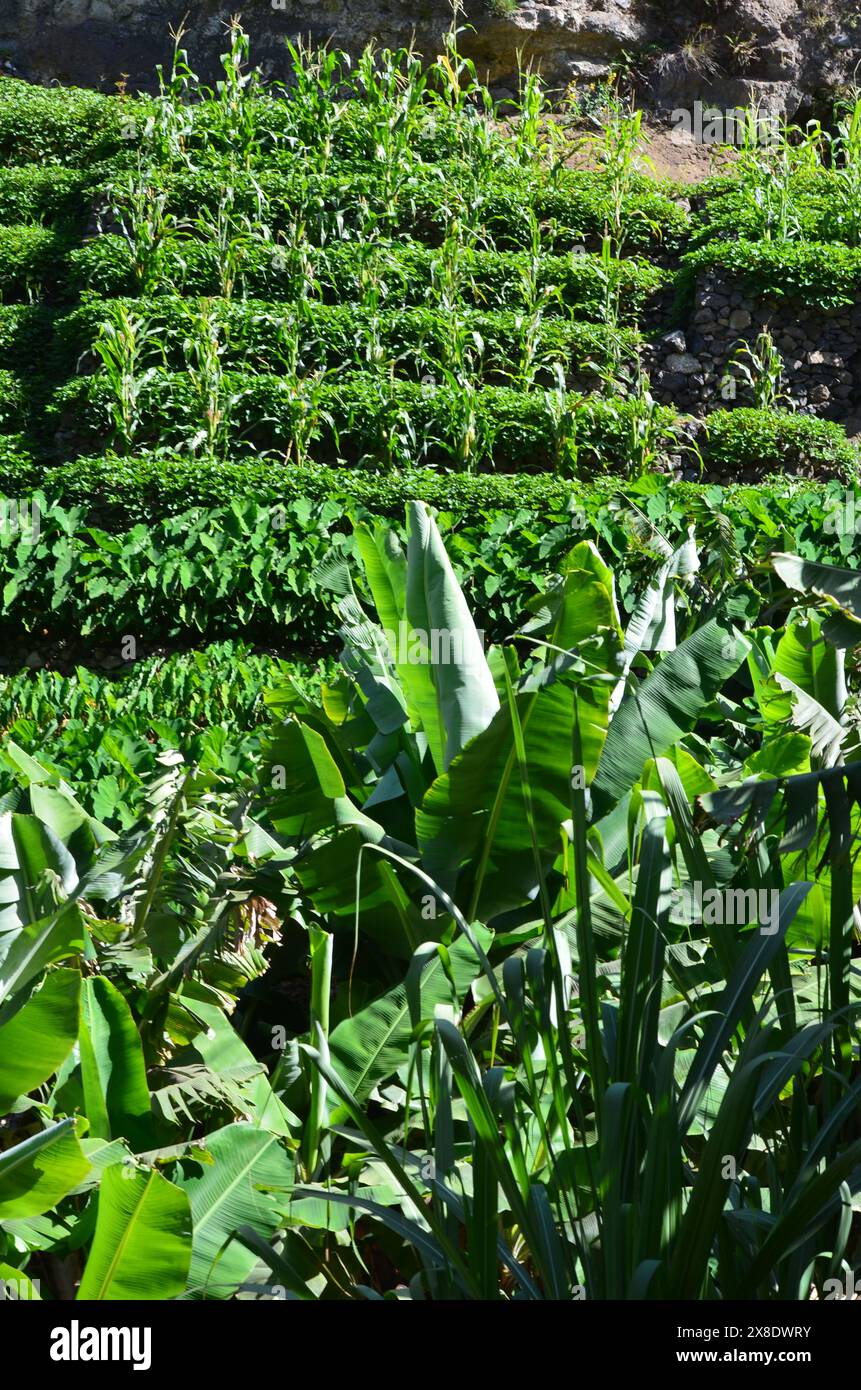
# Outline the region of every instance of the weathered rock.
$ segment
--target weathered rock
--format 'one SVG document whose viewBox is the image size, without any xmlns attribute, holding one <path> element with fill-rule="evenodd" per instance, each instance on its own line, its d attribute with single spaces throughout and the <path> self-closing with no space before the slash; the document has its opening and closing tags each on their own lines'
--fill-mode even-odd
<svg viewBox="0 0 861 1390">
<path fill-rule="evenodd" d="M 691 354 L 685 353 L 672 353 L 666 358 L 667 369 L 670 373 L 679 374 L 683 376 L 692 375 L 701 371 L 701 362 Z"/>
<path fill-rule="evenodd" d="M 726 112 L 756 98 L 764 110 L 790 114 L 851 83 L 861 56 L 861 20 L 844 0 L 816 0 L 817 26 L 811 26 L 809 0 L 737 0 L 716 10 L 713 0 L 661 0 L 661 4 L 624 0 L 466 0 L 461 46 L 489 84 L 515 91 L 519 58 L 538 67 L 551 86 L 561 89 L 570 82 L 591 82 L 607 75 L 625 54 L 642 55 L 644 103 L 667 113 L 691 110 L 697 100 Z M 111 87 L 124 72 L 132 88 L 151 83 L 155 64 L 169 59 L 169 28 L 181 14 L 173 0 L 4 0 L 0 9 L 0 54 L 19 71 L 37 81 L 58 80 Z M 241 17 L 252 38 L 254 59 L 273 77 L 287 76 L 286 40 L 302 36 L 340 46 L 355 54 L 372 38 L 392 48 L 414 41 L 421 54 L 436 56 L 452 17 L 448 0 L 299 0 L 246 0 Z M 232 0 L 201 0 L 190 9 L 187 43 L 197 71 L 208 81 L 215 75 L 224 45 L 224 25 L 236 8 Z M 744 61 L 737 60 L 733 42 L 740 33 L 747 39 Z"/>
<path fill-rule="evenodd" d="M 673 352 L 682 354 L 687 351 L 687 343 L 685 333 L 680 329 L 676 329 L 664 335 L 660 342 L 659 347 L 668 353 Z"/>
</svg>

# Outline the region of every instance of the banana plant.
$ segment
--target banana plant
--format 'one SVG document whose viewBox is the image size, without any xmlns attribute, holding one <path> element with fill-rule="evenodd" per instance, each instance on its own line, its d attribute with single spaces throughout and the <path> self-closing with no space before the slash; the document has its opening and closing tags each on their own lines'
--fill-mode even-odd
<svg viewBox="0 0 861 1390">
<path fill-rule="evenodd" d="M 294 869 L 308 903 L 334 926 L 351 924 L 357 954 L 380 942 L 409 960 L 402 984 L 357 1011 L 328 1037 L 319 1027 L 302 1049 L 329 1092 L 333 1141 L 316 1185 L 293 1193 L 296 1216 L 314 1202 L 370 1219 L 399 1245 L 412 1296 L 479 1298 L 804 1297 L 851 1254 L 846 1211 L 861 1182 L 861 1145 L 845 1138 L 859 1084 L 838 1060 L 856 1031 L 857 993 L 848 980 L 853 884 L 845 853 L 857 810 L 852 769 L 817 771 L 781 780 L 766 773 L 818 761 L 814 742 L 769 708 L 758 660 L 778 647 L 762 628 L 749 639 L 718 613 L 675 642 L 668 638 L 666 570 L 639 603 L 625 636 L 610 574 L 590 545 L 580 544 L 523 629 L 530 655 L 491 650 L 478 668 L 471 707 L 477 730 L 448 757 L 450 675 L 431 659 L 418 677 L 364 611 L 342 569 L 328 577 L 340 589 L 349 687 L 325 688 L 318 710 L 279 690 L 272 706 L 289 717 L 273 737 L 269 757 L 296 750 L 289 796 L 272 798 L 273 822 L 298 846 Z M 406 556 L 380 532 L 359 547 L 385 629 L 398 622 L 407 643 L 417 629 L 415 591 L 454 585 L 427 516 L 415 509 Z M 776 908 L 747 923 L 699 920 L 674 910 L 675 893 L 695 885 L 709 893 L 773 893 Z M 698 725 L 715 708 L 734 714 L 740 751 L 753 730 L 766 731 L 759 765 L 734 750 L 710 765 Z M 339 845 L 343 897 L 305 865 Z M 409 1009 L 408 1062 L 397 1066 L 393 1005 Z M 810 856 L 812 792 L 788 790 L 813 780 L 827 803 L 812 816 L 820 852 Z M 830 949 L 810 951 L 810 926 L 830 912 Z M 451 963 L 458 947 L 472 955 L 472 979 L 459 986 Z M 838 690 L 837 667 L 817 657 L 820 693 Z M 424 988 L 431 963 L 447 974 L 448 993 Z M 725 690 L 749 672 L 754 700 Z M 811 1092 L 809 1077 L 825 1064 L 830 1081 Z M 790 816 L 785 839 L 773 838 L 778 813 Z M 420 941 L 422 901 L 436 903 Z M 830 989 L 816 989 L 821 962 L 828 966 Z M 353 1295 L 369 1293 L 357 1267 Z M 672 558 L 684 578 L 697 566 Z"/>
</svg>

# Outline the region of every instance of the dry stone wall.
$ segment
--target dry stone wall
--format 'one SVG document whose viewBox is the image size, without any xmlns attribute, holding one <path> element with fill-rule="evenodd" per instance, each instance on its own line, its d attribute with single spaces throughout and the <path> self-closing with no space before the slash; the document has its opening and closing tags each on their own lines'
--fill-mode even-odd
<svg viewBox="0 0 861 1390">
<path fill-rule="evenodd" d="M 731 368 L 734 356 L 747 343 L 752 344 L 763 329 L 768 329 L 784 362 L 784 388 L 797 410 L 841 422 L 854 434 L 861 428 L 861 297 L 849 307 L 825 311 L 793 299 L 758 299 L 746 293 L 737 280 L 718 270 L 707 270 L 697 277 L 692 308 L 682 325 L 658 338 L 646 352 L 656 398 L 699 416 L 726 405 L 745 402 L 745 388 Z"/>
</svg>

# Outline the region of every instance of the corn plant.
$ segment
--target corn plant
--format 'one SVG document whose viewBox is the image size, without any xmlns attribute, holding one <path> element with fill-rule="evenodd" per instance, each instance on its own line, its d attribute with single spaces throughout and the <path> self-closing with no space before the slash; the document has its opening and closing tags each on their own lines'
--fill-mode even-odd
<svg viewBox="0 0 861 1390">
<path fill-rule="evenodd" d="M 527 254 L 519 268 L 519 301 L 522 306 L 516 317 L 517 340 L 516 369 L 513 379 L 524 389 L 528 389 L 534 384 L 536 376 L 547 363 L 541 352 L 542 328 L 549 305 L 561 307 L 562 297 L 558 287 L 543 283 L 542 269 L 541 229 L 534 211 L 530 208 L 528 223 L 531 244 Z"/>
<path fill-rule="evenodd" d="M 363 51 L 357 63 L 353 80 L 363 105 L 363 115 L 367 123 L 373 158 L 382 167 L 383 202 L 390 203 L 401 181 L 413 163 L 413 143 L 421 115 L 427 78 L 418 55 L 410 48 L 394 52 L 385 48 L 378 52 L 371 43 Z"/>
<path fill-rule="evenodd" d="M 457 150 L 461 158 L 473 165 L 477 172 L 488 169 L 499 146 L 493 128 L 494 106 L 489 94 L 478 79 L 474 63 L 459 51 L 458 36 L 464 29 L 459 23 L 463 13 L 462 0 L 451 0 L 452 21 L 444 37 L 443 51 L 434 62 L 428 92 L 435 118 L 453 132 Z"/>
<path fill-rule="evenodd" d="M 220 295 L 229 301 L 242 283 L 243 272 L 250 255 L 260 244 L 271 245 L 272 235 L 264 221 L 266 207 L 264 197 L 259 185 L 254 180 L 253 187 L 257 204 L 256 215 L 236 209 L 236 188 L 229 183 L 223 190 L 214 209 L 203 208 L 195 218 L 193 226 L 200 239 L 213 250 L 216 263 Z"/>
<path fill-rule="evenodd" d="M 152 182 L 141 166 L 134 177 L 112 187 L 112 210 L 130 250 L 134 280 L 139 295 L 149 295 L 169 281 L 167 267 L 181 257 L 182 243 L 188 233 L 188 226 L 180 221 L 169 209 L 169 192 Z"/>
<path fill-rule="evenodd" d="M 334 421 L 330 411 L 326 407 L 326 393 L 327 373 L 322 368 L 292 375 L 285 379 L 285 387 L 288 393 L 290 422 L 290 445 L 287 456 L 289 460 L 299 466 L 307 465 L 311 458 L 311 446 L 319 436 L 322 427 L 325 423 L 334 431 Z"/>
<path fill-rule="evenodd" d="M 630 461 L 631 477 L 644 476 L 652 471 L 655 464 L 663 458 L 665 446 L 665 431 L 660 418 L 660 407 L 651 392 L 649 379 L 646 373 L 639 371 L 637 375 L 636 388 L 630 397 L 636 408 L 629 417 L 629 440 L 628 457 Z"/>
<path fill-rule="evenodd" d="M 769 410 L 781 406 L 792 410 L 796 407 L 791 395 L 783 389 L 784 375 L 784 361 L 776 347 L 770 331 L 766 329 L 759 333 L 753 345 L 745 341 L 734 353 L 730 365 L 731 370 L 747 387 L 756 408 Z"/>
<path fill-rule="evenodd" d="M 648 140 L 643 131 L 641 111 L 614 94 L 602 115 L 600 133 L 585 136 L 580 143 L 597 161 L 606 179 L 608 200 L 605 236 L 615 257 L 621 256 L 629 231 L 628 221 L 631 217 L 649 222 L 648 216 L 634 204 L 631 195 L 643 169 L 654 168 L 647 152 Z"/>
<path fill-rule="evenodd" d="M 805 130 L 763 115 L 757 103 L 752 102 L 744 112 L 740 124 L 740 137 L 737 150 L 738 173 L 759 211 L 764 239 L 780 241 L 796 239 L 803 234 L 803 218 L 798 196 L 800 179 L 821 167 L 823 132 L 818 122 L 809 122 Z"/>
<path fill-rule="evenodd" d="M 236 398 L 235 392 L 226 385 L 222 359 L 228 346 L 222 335 L 222 324 L 211 301 L 202 301 L 185 307 L 183 351 L 187 376 L 195 394 L 201 425 L 188 441 L 188 448 L 193 452 L 202 451 L 207 458 L 217 458 L 225 452 L 230 430 L 230 409 Z"/>
<path fill-rule="evenodd" d="M 540 163 L 548 166 L 552 176 L 563 163 L 562 152 L 565 141 L 562 129 L 553 116 L 551 103 L 539 74 L 530 65 L 525 70 L 521 67 L 518 74 L 519 95 L 514 107 L 511 152 L 517 163 L 528 166 Z"/>
<path fill-rule="evenodd" d="M 286 100 L 290 121 L 287 131 L 283 138 L 293 153 L 305 157 L 321 172 L 325 172 L 332 157 L 337 126 L 346 109 L 345 103 L 338 99 L 350 69 L 350 55 L 329 49 L 317 49 L 300 39 L 286 44 L 290 59 L 290 83 Z"/>
<path fill-rule="evenodd" d="M 553 384 L 543 390 L 542 397 L 552 445 L 551 453 L 554 471 L 563 475 L 576 476 L 578 469 L 578 436 L 581 413 L 589 410 L 586 400 L 572 398 L 567 391 L 563 366 L 556 361 L 551 368 Z"/>
<path fill-rule="evenodd" d="M 142 144 L 155 164 L 166 166 L 189 164 L 191 160 L 190 140 L 194 130 L 194 112 L 193 101 L 199 94 L 199 80 L 189 65 L 187 52 L 180 47 L 186 31 L 181 23 L 171 34 L 173 45 L 170 69 L 166 78 L 163 66 L 157 64 L 158 92 L 152 113 L 146 120 L 142 134 Z"/>
<path fill-rule="evenodd" d="M 830 152 L 833 166 L 837 172 L 837 176 L 828 187 L 836 205 L 834 216 L 842 235 L 848 244 L 854 246 L 861 244 L 861 150 L 861 97 L 838 118 L 836 131 L 830 138 Z"/>
<path fill-rule="evenodd" d="M 216 85 L 217 101 L 214 108 L 218 115 L 221 128 L 232 157 L 245 166 L 249 166 L 258 141 L 258 115 L 261 104 L 259 100 L 261 84 L 259 71 L 248 67 L 250 40 L 238 17 L 232 17 L 227 26 L 229 48 L 221 58 L 224 76 Z"/>
<path fill-rule="evenodd" d="M 121 303 L 112 308 L 111 317 L 103 321 L 93 346 L 100 360 L 110 391 L 110 409 L 113 422 L 113 441 L 125 452 L 131 451 L 142 422 L 142 398 L 157 369 L 154 364 L 144 366 L 143 361 L 151 356 L 152 349 L 158 345 L 159 337 L 153 323 L 131 312 Z"/>
<path fill-rule="evenodd" d="M 468 258 L 461 225 L 455 218 L 443 242 L 433 255 L 430 268 L 430 284 L 428 298 L 443 314 L 457 314 L 463 299 L 466 286 L 471 283 Z"/>
</svg>

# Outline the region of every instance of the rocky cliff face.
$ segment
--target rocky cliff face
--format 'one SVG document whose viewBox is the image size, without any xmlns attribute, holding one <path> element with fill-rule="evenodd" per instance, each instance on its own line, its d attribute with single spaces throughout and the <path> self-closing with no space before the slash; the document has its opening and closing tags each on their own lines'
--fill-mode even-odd
<svg viewBox="0 0 861 1390">
<path fill-rule="evenodd" d="M 851 81 L 861 60 L 861 0 L 467 0 L 465 18 L 473 28 L 461 43 L 491 86 L 504 89 L 515 85 L 519 53 L 536 63 L 552 85 L 593 81 L 620 67 L 634 76 L 645 103 L 663 111 L 688 105 L 698 98 L 725 106 L 744 102 L 752 93 L 790 115 L 812 110 Z M 28 78 L 110 87 L 125 72 L 132 88 L 148 84 L 155 64 L 169 55 L 168 28 L 183 16 L 184 0 L 0 0 L 0 59 Z M 356 52 L 372 37 L 392 47 L 414 40 L 422 53 L 435 54 L 452 15 L 447 0 L 245 0 L 241 17 L 253 40 L 255 57 L 274 78 L 285 74 L 284 38 L 306 35 Z M 223 23 L 237 7 L 236 0 L 198 0 L 190 9 L 188 45 L 202 77 L 213 76 L 223 44 Z"/>
</svg>

